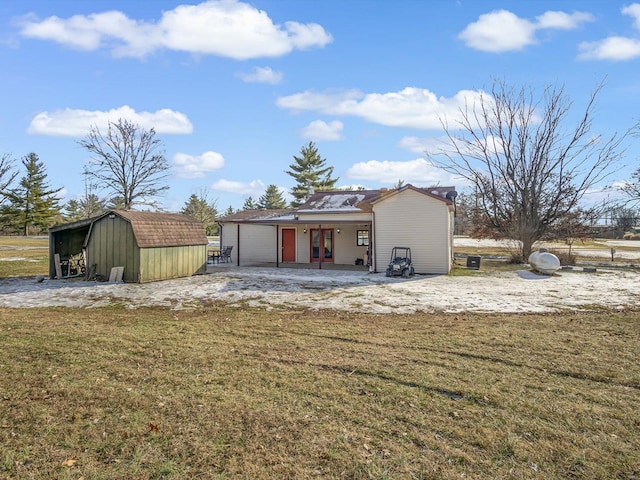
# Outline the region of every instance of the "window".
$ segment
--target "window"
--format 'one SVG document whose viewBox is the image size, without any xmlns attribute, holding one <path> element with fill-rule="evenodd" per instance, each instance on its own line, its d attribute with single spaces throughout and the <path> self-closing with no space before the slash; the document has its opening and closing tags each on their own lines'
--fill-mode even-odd
<svg viewBox="0 0 640 480">
<path fill-rule="evenodd" d="M 357 230 L 357 246 L 368 246 L 369 244 L 369 234 L 368 230 Z"/>
</svg>

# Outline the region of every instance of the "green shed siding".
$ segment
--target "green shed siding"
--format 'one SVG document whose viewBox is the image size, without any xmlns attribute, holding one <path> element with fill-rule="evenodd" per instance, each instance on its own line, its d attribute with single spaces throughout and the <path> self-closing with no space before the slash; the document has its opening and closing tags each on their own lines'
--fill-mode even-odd
<svg viewBox="0 0 640 480">
<path fill-rule="evenodd" d="M 201 274 L 206 272 L 206 245 L 195 245 L 193 246 L 165 247 L 147 248 L 140 249 L 140 255 L 139 282 L 142 283 L 166 279 L 193 275 L 194 273 Z"/>
<path fill-rule="evenodd" d="M 123 280 L 127 282 L 136 282 L 139 263 L 139 252 L 130 223 L 118 216 L 111 218 L 107 216 L 94 223 L 87 246 L 88 265 L 97 265 L 96 273 L 108 278 L 112 267 L 125 266 Z"/>
</svg>

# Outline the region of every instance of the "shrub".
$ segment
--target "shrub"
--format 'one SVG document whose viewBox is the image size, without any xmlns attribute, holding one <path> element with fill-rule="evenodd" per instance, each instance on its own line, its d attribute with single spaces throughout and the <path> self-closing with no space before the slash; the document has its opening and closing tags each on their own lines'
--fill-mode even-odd
<svg viewBox="0 0 640 480">
<path fill-rule="evenodd" d="M 577 255 L 571 253 L 567 250 L 549 250 L 549 252 L 555 255 L 559 260 L 561 265 L 565 266 L 566 265 L 575 265 L 576 263 Z"/>
<path fill-rule="evenodd" d="M 523 256 L 521 252 L 514 252 L 512 251 L 509 258 L 508 263 L 513 264 L 522 264 L 526 263 L 526 261 Z"/>
</svg>

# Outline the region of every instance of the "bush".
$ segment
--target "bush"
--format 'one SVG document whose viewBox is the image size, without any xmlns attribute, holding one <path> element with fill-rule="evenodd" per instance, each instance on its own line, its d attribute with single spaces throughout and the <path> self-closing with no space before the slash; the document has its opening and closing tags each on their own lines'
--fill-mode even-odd
<svg viewBox="0 0 640 480">
<path fill-rule="evenodd" d="M 555 255 L 559 259 L 561 266 L 570 265 L 575 265 L 576 263 L 577 255 L 571 253 L 567 250 L 549 250 L 549 252 Z"/>
<path fill-rule="evenodd" d="M 525 260 L 521 252 L 511 252 L 510 255 L 508 262 L 510 264 L 522 264 L 527 263 L 527 260 Z"/>
</svg>

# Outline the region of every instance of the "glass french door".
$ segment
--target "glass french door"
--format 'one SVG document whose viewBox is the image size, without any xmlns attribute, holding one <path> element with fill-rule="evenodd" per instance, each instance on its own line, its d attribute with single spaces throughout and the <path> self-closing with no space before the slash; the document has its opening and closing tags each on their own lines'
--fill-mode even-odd
<svg viewBox="0 0 640 480">
<path fill-rule="evenodd" d="M 334 254 L 334 243 L 333 241 L 334 229 L 310 229 L 311 239 L 311 262 L 333 262 Z"/>
</svg>

